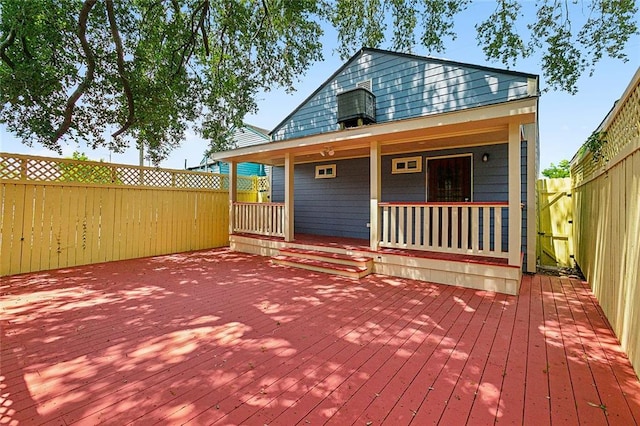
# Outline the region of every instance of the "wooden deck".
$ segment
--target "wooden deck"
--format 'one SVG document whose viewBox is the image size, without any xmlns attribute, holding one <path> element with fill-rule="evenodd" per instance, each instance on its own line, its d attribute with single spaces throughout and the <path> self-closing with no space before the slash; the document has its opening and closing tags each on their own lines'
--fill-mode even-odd
<svg viewBox="0 0 640 426">
<path fill-rule="evenodd" d="M 356 280 L 271 265 L 267 258 L 222 249 L 118 262 L 3 278 L 0 285 L 1 333 L 0 424 L 140 424 L 349 425 L 428 425 L 550 424 L 637 425 L 640 421 L 640 384 L 586 283 L 574 279 L 524 275 L 519 297 L 376 275 Z"/>
</svg>

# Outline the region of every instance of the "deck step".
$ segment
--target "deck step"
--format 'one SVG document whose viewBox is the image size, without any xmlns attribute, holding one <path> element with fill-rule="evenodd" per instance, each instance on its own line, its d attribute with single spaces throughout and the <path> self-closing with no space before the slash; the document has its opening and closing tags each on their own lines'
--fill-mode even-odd
<svg viewBox="0 0 640 426">
<path fill-rule="evenodd" d="M 350 256 L 341 254 L 318 251 L 288 248 L 280 250 L 277 256 L 272 257 L 272 262 L 276 264 L 314 271 L 354 278 L 361 278 L 371 273 L 373 266 L 373 259 L 365 257 L 355 256 Z"/>
</svg>

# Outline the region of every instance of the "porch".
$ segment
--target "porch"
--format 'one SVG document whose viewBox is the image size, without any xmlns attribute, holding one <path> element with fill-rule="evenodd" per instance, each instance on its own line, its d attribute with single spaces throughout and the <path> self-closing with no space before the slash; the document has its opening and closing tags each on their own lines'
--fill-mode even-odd
<svg viewBox="0 0 640 426">
<path fill-rule="evenodd" d="M 262 145 L 213 154 L 213 158 L 230 163 L 229 228 L 231 247 L 238 250 L 272 256 L 295 241 L 297 233 L 368 238 L 368 253 L 374 253 L 374 272 L 387 275 L 517 294 L 522 271 L 535 272 L 535 163 L 537 142 L 536 101 L 532 98 L 447 113 L 388 122 L 270 142 Z M 272 177 L 277 180 L 277 192 L 268 203 L 241 203 L 237 198 L 234 183 L 238 163 L 244 161 L 260 162 L 274 166 Z M 443 171 L 458 173 L 458 168 L 446 165 L 453 159 L 464 159 L 464 170 L 454 177 Z M 405 251 L 423 251 L 425 256 L 407 256 Z M 476 258 L 474 262 L 456 261 L 459 256 Z M 382 249 L 396 249 L 399 253 L 381 252 Z M 280 239 L 266 242 L 265 237 Z"/>
<path fill-rule="evenodd" d="M 249 425 L 334 424 L 405 425 L 409 424 L 628 425 L 640 423 L 640 384 L 586 282 L 571 278 L 524 275 L 519 296 L 515 296 L 371 274 L 360 281 L 274 266 L 266 258 L 220 249 L 84 266 L 1 278 L 0 287 L 1 335 L 0 424 L 245 424 Z"/>
<path fill-rule="evenodd" d="M 380 230 L 378 241 L 354 238 L 305 234 L 296 234 L 289 242 L 285 236 L 285 203 L 257 203 L 233 202 L 233 220 L 230 246 L 233 250 L 273 257 L 285 255 L 292 250 L 308 255 L 306 262 L 296 262 L 296 266 L 311 270 L 331 272 L 331 266 L 314 264 L 313 258 L 323 257 L 323 253 L 372 259 L 371 272 L 392 276 L 501 292 L 508 294 L 517 294 L 520 285 L 522 258 L 516 266 L 509 264 L 508 242 L 504 232 L 508 203 L 378 203 L 380 223 L 375 227 Z"/>
</svg>

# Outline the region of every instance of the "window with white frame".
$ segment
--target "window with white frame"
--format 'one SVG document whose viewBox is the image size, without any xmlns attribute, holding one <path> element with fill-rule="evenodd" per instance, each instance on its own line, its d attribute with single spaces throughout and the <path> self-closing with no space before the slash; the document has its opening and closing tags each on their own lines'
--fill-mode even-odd
<svg viewBox="0 0 640 426">
<path fill-rule="evenodd" d="M 411 173 L 418 173 L 422 171 L 422 156 L 417 156 L 415 157 L 410 157 L 398 158 L 392 159 L 392 174 Z"/>
<path fill-rule="evenodd" d="M 315 167 L 315 178 L 317 179 L 330 178 L 335 178 L 336 176 L 336 164 L 330 164 L 328 165 L 320 165 Z"/>
</svg>

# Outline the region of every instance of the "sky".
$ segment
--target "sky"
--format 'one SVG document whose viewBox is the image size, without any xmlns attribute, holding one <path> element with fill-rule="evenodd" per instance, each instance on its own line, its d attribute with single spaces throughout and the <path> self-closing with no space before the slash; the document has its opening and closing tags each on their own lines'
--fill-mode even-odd
<svg viewBox="0 0 640 426">
<path fill-rule="evenodd" d="M 628 62 L 606 58 L 599 62 L 593 75 L 583 74 L 578 83 L 578 93 L 574 95 L 563 92 L 550 90 L 542 93 L 539 103 L 540 153 L 540 164 L 541 170 L 564 159 L 570 160 L 587 138 L 598 126 L 617 100 L 621 97 L 640 65 L 640 36 L 636 35 L 626 48 Z M 247 123 L 270 130 L 278 124 L 344 63 L 335 51 L 338 42 L 334 30 L 326 28 L 323 40 L 324 60 L 313 65 L 306 74 L 300 76 L 294 93 L 288 94 L 282 89 L 258 94 L 258 112 L 244 118 Z M 507 68 L 501 63 L 487 61 L 476 41 L 474 25 L 478 16 L 487 16 L 491 13 L 495 2 L 481 1 L 472 3 L 456 22 L 457 39 L 445 41 L 446 53 L 430 55 L 455 61 L 498 68 Z M 208 143 L 190 131 L 180 148 L 173 151 L 169 157 L 161 163 L 160 167 L 179 169 L 200 164 Z M 74 151 L 84 152 L 90 159 L 125 164 L 138 164 L 138 151 L 131 147 L 123 153 L 111 153 L 105 149 L 93 150 L 87 146 L 72 144 L 63 146 L 63 157 L 70 157 Z M 5 126 L 0 124 L 0 152 L 56 157 L 60 155 L 41 146 L 28 147 L 8 132 Z M 546 88 L 539 62 L 540 54 L 518 62 L 508 68 L 522 72 L 541 75 L 540 89 Z M 524 4 L 523 13 L 533 13 L 534 2 L 528 0 Z M 429 55 L 425 50 L 416 47 L 412 53 L 419 55 Z M 388 49 L 389 45 L 383 45 L 379 48 Z M 640 12 L 635 19 L 640 22 Z"/>
</svg>

